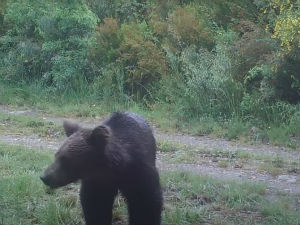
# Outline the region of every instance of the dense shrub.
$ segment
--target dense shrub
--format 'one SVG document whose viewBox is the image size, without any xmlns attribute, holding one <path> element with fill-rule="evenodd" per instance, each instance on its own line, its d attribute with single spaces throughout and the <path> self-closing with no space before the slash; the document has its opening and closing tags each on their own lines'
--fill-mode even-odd
<svg viewBox="0 0 300 225">
<path fill-rule="evenodd" d="M 95 13 L 100 20 L 101 20 L 108 17 L 113 17 L 115 13 L 114 14 L 116 6 L 115 1 L 109 0 L 100 0 L 102 1 L 96 0 L 87 0 L 87 4 L 91 11 Z"/>
<path fill-rule="evenodd" d="M 4 25 L 4 17 L 6 6 L 6 0 L 2 0 L 1 2 L 0 0 L 0 36 L 3 35 L 4 31 L 5 33 L 6 27 Z"/>
<path fill-rule="evenodd" d="M 279 56 L 276 61 L 272 64 L 273 68 L 273 77 L 274 75 L 273 82 L 274 88 L 276 92 L 276 98 L 295 104 L 300 102 L 300 72 L 299 68 L 300 54 L 300 48 L 295 48 L 287 54 L 283 56 Z"/>
<path fill-rule="evenodd" d="M 116 15 L 119 19 L 122 22 L 126 22 L 143 21 L 148 19 L 148 15 L 150 14 L 151 6 L 151 1 L 143 0 L 124 0 L 122 1 L 116 1 Z"/>
<path fill-rule="evenodd" d="M 75 87 L 80 84 L 83 80 L 88 79 L 88 72 L 87 52 L 89 47 L 90 39 L 96 25 L 97 19 L 88 9 L 85 4 L 75 1 L 71 4 L 66 2 L 61 2 L 60 4 L 42 3 L 38 1 L 14 1 L 8 3 L 7 13 L 5 16 L 5 21 L 10 27 L 6 35 L 1 38 L 1 50 L 7 54 L 3 59 L 0 70 L 6 78 L 18 81 L 20 76 L 24 79 L 40 78 L 48 85 L 50 85 L 57 89 L 63 90 L 68 87 Z"/>
<path fill-rule="evenodd" d="M 289 123 L 291 116 L 295 114 L 298 108 L 294 106 L 287 103 L 278 101 L 274 103 L 270 103 L 262 99 L 258 92 L 251 95 L 249 94 L 245 94 L 241 102 L 241 107 L 242 115 L 245 120 L 250 121 L 258 126 L 261 125 L 261 121 L 264 121 L 265 124 L 275 123 L 280 124 L 285 123 Z"/>
<path fill-rule="evenodd" d="M 239 104 L 242 94 L 242 88 L 239 84 L 234 82 L 231 73 L 231 64 L 230 59 L 226 53 L 226 46 L 217 46 L 214 52 L 209 52 L 201 48 L 198 52 L 195 48 L 186 48 L 178 60 L 181 66 L 182 73 L 176 76 L 182 76 L 180 79 L 184 84 L 174 86 L 172 84 L 171 88 L 166 82 L 166 90 L 170 90 L 170 95 L 167 99 L 171 99 L 174 104 L 179 107 L 179 114 L 188 117 L 199 117 L 207 115 L 218 117 L 231 116 L 239 113 Z M 178 88 L 181 88 L 181 95 L 174 96 L 174 91 L 178 93 Z M 180 80 L 175 78 L 176 82 L 180 82 Z M 172 85 L 175 89 L 176 90 L 172 90 Z"/>
<path fill-rule="evenodd" d="M 274 83 L 274 87 L 276 90 L 277 97 L 283 100 L 287 100 L 292 103 L 300 102 L 300 82 L 299 61 L 299 53 L 300 45 L 299 34 L 300 30 L 299 26 L 300 18 L 300 1 L 296 0 L 280 0 L 276 1 L 256 0 L 254 2 L 261 13 L 260 16 L 261 20 L 264 21 L 265 28 L 272 36 L 272 38 L 280 42 L 276 49 L 276 59 L 272 64 L 272 71 L 275 75 Z"/>
<path fill-rule="evenodd" d="M 126 95 L 125 90 L 125 82 L 126 80 L 124 70 L 121 65 L 112 63 L 106 66 L 101 69 L 101 76 L 96 78 L 94 81 L 93 85 L 96 90 L 98 90 L 102 101 L 106 104 L 110 106 L 113 105 L 121 105 L 125 103 L 129 100 L 130 100 L 130 96 Z"/>
<path fill-rule="evenodd" d="M 167 71 L 164 54 L 162 50 L 158 48 L 155 44 L 149 37 L 151 37 L 150 31 L 146 23 L 136 24 L 138 23 L 130 23 L 122 26 L 120 32 L 121 32 L 122 40 L 120 48 L 120 52 L 121 56 L 120 60 L 124 63 L 128 78 L 127 82 L 129 86 L 127 90 L 130 90 L 132 94 L 136 94 L 142 97 L 151 91 L 151 85 L 165 75 Z"/>
<path fill-rule="evenodd" d="M 254 67 L 261 64 L 262 62 L 271 61 L 273 57 L 273 53 L 275 50 L 276 44 L 264 30 L 260 27 L 254 24 L 253 22 L 249 21 L 241 20 L 235 27 L 236 30 L 241 33 L 241 38 L 237 40 L 233 43 L 234 46 L 231 51 L 233 51 L 235 55 L 234 61 L 234 75 L 236 80 L 243 83 L 246 78 L 248 71 Z"/>
<path fill-rule="evenodd" d="M 104 18 L 103 23 L 99 25 L 96 29 L 96 39 L 95 43 L 90 51 L 89 55 L 91 60 L 97 65 L 101 67 L 105 65 L 115 61 L 119 56 L 119 49 L 121 40 L 120 39 L 118 29 L 119 29 L 118 22 L 116 19 L 112 18 Z"/>
<path fill-rule="evenodd" d="M 168 29 L 172 36 L 174 40 L 178 42 L 179 46 L 183 46 L 196 45 L 206 48 L 211 49 L 214 43 L 214 40 L 212 34 L 208 28 L 205 19 L 198 15 L 195 7 L 187 6 L 183 8 L 177 8 L 169 17 L 169 23 L 170 25 Z"/>
</svg>

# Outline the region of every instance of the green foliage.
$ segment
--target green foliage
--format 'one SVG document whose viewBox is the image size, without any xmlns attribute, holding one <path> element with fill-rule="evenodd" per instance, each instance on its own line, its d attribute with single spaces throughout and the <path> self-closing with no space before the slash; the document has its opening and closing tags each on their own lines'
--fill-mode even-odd
<svg viewBox="0 0 300 225">
<path fill-rule="evenodd" d="M 93 85 L 97 85 L 96 89 L 100 90 L 100 95 L 105 104 L 110 105 L 114 105 L 110 103 L 115 103 L 116 105 L 120 104 L 120 105 L 130 100 L 125 91 L 125 74 L 123 69 L 120 65 L 116 64 L 110 64 L 102 69 L 102 76 L 95 80 L 95 84 Z"/>
<path fill-rule="evenodd" d="M 235 30 L 242 33 L 241 37 L 232 43 L 233 48 L 229 49 L 233 52 L 234 75 L 235 80 L 242 82 L 247 78 L 247 73 L 254 67 L 261 64 L 261 62 L 267 62 L 271 61 L 273 57 L 272 53 L 275 49 L 276 43 L 270 38 L 270 34 L 266 33 L 261 27 L 250 21 L 241 20 L 236 26 Z"/>
<path fill-rule="evenodd" d="M 297 138 L 298 137 L 300 137 L 300 128 L 299 124 L 300 110 L 298 106 L 297 109 L 296 109 L 294 114 L 292 115 L 291 115 L 288 125 L 288 133 L 293 135 L 293 136 Z"/>
<path fill-rule="evenodd" d="M 291 105 L 287 103 L 278 101 L 275 103 L 269 103 L 264 100 L 260 94 L 256 93 L 252 95 L 245 94 L 241 102 L 241 110 L 244 118 L 258 124 L 262 121 L 268 122 L 265 124 L 275 123 L 279 124 L 284 123 L 289 123 L 291 116 L 297 113 L 298 107 Z"/>
<path fill-rule="evenodd" d="M 121 42 L 119 33 L 118 32 L 118 22 L 116 19 L 112 18 L 104 18 L 104 23 L 99 25 L 97 28 L 96 37 L 96 42 L 91 50 L 89 55 L 91 59 L 95 64 L 101 66 L 99 67 L 105 66 L 105 65 L 115 61 L 118 58 L 119 54 L 118 50 L 120 46 L 120 42 Z"/>
<path fill-rule="evenodd" d="M 31 80 L 34 78 L 42 79 L 47 85 L 53 85 L 54 89 L 62 90 L 68 87 L 76 87 L 83 80 L 88 78 L 88 63 L 86 59 L 90 41 L 91 34 L 93 33 L 97 19 L 88 9 L 85 4 L 78 2 L 68 3 L 64 1 L 54 5 L 51 2 L 47 3 L 42 3 L 38 1 L 14 1 L 13 3 L 9 3 L 5 17 L 6 23 L 11 24 L 10 29 L 5 36 L 1 38 L 1 43 L 2 51 L 7 53 L 2 62 L 0 69 L 6 79 L 19 80 L 20 75 L 24 80 Z"/>
<path fill-rule="evenodd" d="M 226 135 L 226 136 L 229 140 L 236 139 L 241 136 L 245 136 L 245 132 L 246 134 L 249 130 L 248 126 L 243 122 L 236 119 L 232 120 L 234 121 L 228 121 L 228 131 Z"/>
<path fill-rule="evenodd" d="M 0 36 L 5 32 L 6 28 L 4 25 L 4 17 L 6 6 L 6 0 L 0 0 Z"/>
<path fill-rule="evenodd" d="M 300 22 L 300 0 L 273 0 L 269 1 L 261 0 L 256 0 L 255 2 L 261 13 L 261 19 L 265 22 L 266 30 L 269 31 L 273 38 L 279 41 L 280 45 L 277 46 L 276 61 L 272 65 L 272 71 L 276 76 L 275 80 L 277 81 L 276 88 L 279 93 L 281 99 L 287 100 L 293 103 L 300 101 L 300 75 L 298 67 L 298 63 L 300 58 L 299 54 L 300 44 L 300 39 L 299 37 L 300 29 L 298 25 Z"/>
<path fill-rule="evenodd" d="M 151 4 L 151 1 L 143 0 L 123 0 L 121 1 L 116 1 L 116 15 L 118 19 L 122 22 L 139 21 L 147 20 L 149 12 Z"/>
<path fill-rule="evenodd" d="M 35 0 L 1 0 L 0 5 L 0 79 L 13 83 L 19 87 L 34 83 L 40 90 L 45 89 L 45 95 L 62 94 L 78 103 L 73 107 L 81 115 L 95 115 L 96 108 L 77 110 L 79 102 L 88 101 L 91 106 L 96 102 L 107 108 L 116 110 L 140 103 L 152 110 L 163 109 L 159 114 L 166 112 L 176 121 L 166 123 L 173 127 L 182 127 L 192 133 L 206 134 L 215 131 L 215 124 L 226 121 L 233 121 L 232 128 L 228 127 L 231 138 L 236 138 L 242 129 L 241 122 L 248 121 L 247 127 L 254 126 L 262 129 L 259 136 L 268 137 L 267 127 L 286 127 L 286 137 L 300 133 L 291 121 L 299 122 L 299 118 L 290 116 L 295 115 L 296 104 L 300 102 L 300 75 L 298 66 L 300 58 L 299 43 L 299 0 L 254 0 L 230 0 L 226 1 L 210 0 L 197 1 L 193 0 L 91 0 L 85 1 L 65 0 L 61 1 L 53 0 L 43 2 Z M 32 96 L 29 89 L 17 88 L 13 91 L 17 95 L 16 104 L 22 104 L 31 97 L 38 100 L 38 90 Z M 3 95 L 7 102 L 11 90 Z M 217 131 L 224 136 L 226 131 Z M 185 124 L 178 126 L 179 120 Z"/>
<path fill-rule="evenodd" d="M 96 0 L 87 0 L 87 4 L 91 11 L 95 13 L 100 20 L 101 20 L 107 17 L 111 17 L 114 16 L 115 7 L 115 1 L 111 0 L 100 0 L 102 1 Z"/>
<path fill-rule="evenodd" d="M 273 81 L 276 92 L 276 97 L 282 100 L 287 101 L 294 104 L 299 103 L 300 99 L 300 73 L 298 68 L 299 64 L 298 63 L 300 59 L 300 48 L 294 48 L 289 54 L 282 56 L 277 57 L 277 60 L 272 64 L 273 74 L 273 78 L 271 82 Z"/>
<path fill-rule="evenodd" d="M 264 15 L 263 18 L 268 21 L 268 25 L 267 25 L 266 29 L 273 29 L 273 33 L 272 37 L 280 40 L 282 49 L 281 49 L 283 54 L 286 54 L 296 47 L 300 48 L 300 43 L 299 34 L 300 30 L 299 26 L 300 20 L 300 14 L 299 10 L 300 4 L 299 0 L 273 0 L 269 1 L 263 0 L 256 0 L 255 3 L 259 8 Z"/>
<path fill-rule="evenodd" d="M 177 104 L 180 116 L 185 114 L 186 118 L 193 117 L 197 117 L 207 115 L 212 115 L 216 117 L 221 116 L 230 116 L 233 114 L 238 114 L 238 107 L 241 96 L 241 86 L 234 82 L 231 75 L 231 64 L 230 59 L 227 54 L 225 46 L 217 46 L 214 54 L 205 50 L 198 51 L 194 48 L 188 48 L 184 50 L 180 58 L 178 59 L 181 66 L 182 74 L 183 78 L 179 78 L 185 83 L 180 85 L 182 96 L 174 96 L 174 91 L 177 91 L 179 87 L 175 85 L 165 89 L 172 89 L 173 86 L 176 90 L 172 90 L 168 98 Z M 171 57 L 170 60 L 174 60 Z"/>
<path fill-rule="evenodd" d="M 120 33 L 122 40 L 120 50 L 121 57 L 120 60 L 124 63 L 128 78 L 127 81 L 128 89 L 131 94 L 136 94 L 138 98 L 150 94 L 152 84 L 157 81 L 166 74 L 167 70 L 164 55 L 161 49 L 158 48 L 153 41 L 149 40 L 151 32 L 145 22 L 139 24 L 135 23 L 125 24 L 121 26 Z"/>
<path fill-rule="evenodd" d="M 214 42 L 213 37 L 211 32 L 208 28 L 205 19 L 198 14 L 195 7 L 191 6 L 187 6 L 182 8 L 177 8 L 169 17 L 169 31 L 171 35 L 175 42 L 176 41 L 179 46 L 183 46 L 198 45 L 204 48 L 212 49 Z"/>
</svg>

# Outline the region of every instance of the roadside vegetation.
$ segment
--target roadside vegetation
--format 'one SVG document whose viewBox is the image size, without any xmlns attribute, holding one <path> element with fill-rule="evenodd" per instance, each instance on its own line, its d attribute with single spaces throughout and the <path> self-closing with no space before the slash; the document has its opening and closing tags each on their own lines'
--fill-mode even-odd
<svg viewBox="0 0 300 225">
<path fill-rule="evenodd" d="M 299 93 L 300 75 L 298 66 L 300 58 L 299 43 L 299 0 L 289 0 L 270 1 L 262 0 L 248 1 L 244 0 L 216 1 L 170 0 L 98 1 L 60 1 L 52 0 L 45 3 L 35 0 L 16 1 L 0 0 L 0 103 L 20 107 L 30 107 L 65 116 L 100 117 L 112 111 L 129 110 L 141 113 L 164 130 L 173 131 L 181 131 L 197 135 L 208 135 L 253 142 L 267 142 L 293 148 L 299 148 L 300 126 Z"/>
<path fill-rule="evenodd" d="M 293 198 L 283 195 L 275 199 L 269 199 L 266 193 L 266 186 L 259 184 L 218 180 L 186 172 L 163 171 L 160 176 L 164 192 L 164 210 L 162 224 L 195 224 L 199 223 L 221 225 L 246 224 L 265 225 L 294 225 L 300 223 L 299 213 L 292 205 L 297 204 L 299 197 Z M 28 149 L 24 147 L 0 143 L 0 169 L 1 173 L 0 182 L 0 220 L 2 224 L 83 224 L 80 205 L 78 198 L 78 184 L 73 184 L 54 191 L 46 188 L 39 179 L 39 176 L 53 158 L 53 151 Z M 114 219 L 114 224 L 126 224 L 127 213 L 124 198 L 118 197 L 115 202 Z"/>
</svg>

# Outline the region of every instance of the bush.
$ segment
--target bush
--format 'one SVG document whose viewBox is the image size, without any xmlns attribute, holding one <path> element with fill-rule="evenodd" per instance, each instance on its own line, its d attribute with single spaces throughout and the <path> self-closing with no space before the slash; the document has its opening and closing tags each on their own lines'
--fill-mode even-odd
<svg viewBox="0 0 300 225">
<path fill-rule="evenodd" d="M 1 37 L 4 33 L 6 29 L 6 27 L 4 25 L 4 16 L 6 8 L 6 0 L 1 0 L 0 3 L 0 35 Z"/>
<path fill-rule="evenodd" d="M 75 1 L 71 3 L 64 2 L 60 2 L 56 4 L 46 3 L 42 3 L 38 1 L 14 1 L 13 3 L 9 3 L 5 17 L 5 22 L 11 25 L 5 36 L 0 39 L 1 51 L 7 53 L 2 60 L 0 70 L 8 80 L 19 81 L 21 76 L 23 80 L 31 80 L 34 78 L 42 78 L 46 85 L 50 85 L 59 90 L 76 87 L 81 81 L 89 78 L 87 57 L 87 53 L 91 39 L 97 20 L 94 14 L 88 9 L 84 3 Z"/>
<path fill-rule="evenodd" d="M 150 8 L 151 2 L 146 0 L 125 0 L 121 1 L 117 1 L 116 6 L 116 14 L 120 21 L 122 22 L 126 22 L 143 21 L 147 20 L 148 16 L 150 12 Z"/>
<path fill-rule="evenodd" d="M 236 139 L 239 137 L 240 137 L 247 134 L 249 132 L 249 128 L 247 124 L 245 124 L 245 122 L 240 121 L 236 119 L 232 119 L 234 120 L 228 121 L 227 127 L 228 131 L 226 135 L 226 136 L 229 140 Z"/>
<path fill-rule="evenodd" d="M 231 64 L 230 59 L 226 53 L 226 48 L 223 46 L 217 46 L 215 53 L 204 50 L 196 51 L 196 48 L 188 48 L 184 50 L 179 60 L 180 60 L 184 85 L 181 86 L 181 90 L 176 92 L 183 92 L 177 96 L 169 96 L 170 99 L 174 99 L 173 103 L 178 106 L 178 113 L 187 117 L 199 117 L 206 115 L 216 117 L 230 116 L 239 113 L 239 103 L 241 98 L 242 92 L 241 86 L 234 82 L 231 75 Z M 178 88 L 178 85 L 173 88 Z M 171 88 L 165 88 L 168 90 Z"/>
<path fill-rule="evenodd" d="M 273 51 L 275 50 L 276 44 L 271 38 L 270 35 L 265 32 L 262 28 L 250 21 L 241 20 L 238 25 L 236 25 L 235 29 L 242 33 L 241 38 L 235 41 L 233 44 L 234 47 L 231 50 L 235 56 L 233 61 L 234 67 L 234 79 L 239 82 L 244 82 L 247 76 L 248 71 L 252 69 L 253 67 L 258 66 L 264 62 L 270 62 L 273 58 Z"/>
<path fill-rule="evenodd" d="M 268 124 L 275 124 L 279 125 L 283 123 L 285 124 L 289 123 L 290 119 L 297 111 L 297 107 L 282 101 L 270 102 L 265 101 L 260 94 L 256 92 L 251 95 L 247 94 L 244 95 L 240 106 L 242 114 L 244 120 L 250 121 L 254 124 L 261 126 Z"/>
<path fill-rule="evenodd" d="M 300 128 L 299 124 L 300 112 L 299 105 L 298 107 L 294 107 L 296 108 L 294 114 L 291 116 L 287 127 L 288 127 L 288 133 L 292 135 L 293 137 L 297 137 L 299 140 L 300 134 Z"/>
<path fill-rule="evenodd" d="M 89 55 L 91 61 L 95 63 L 96 66 L 102 67 L 106 65 L 115 61 L 119 56 L 119 49 L 121 40 L 120 39 L 118 30 L 119 32 L 118 22 L 116 19 L 110 18 L 104 18 L 103 23 L 98 26 L 96 30 L 96 38 L 95 43 L 91 49 Z"/>
<path fill-rule="evenodd" d="M 125 92 L 125 75 L 124 70 L 121 65 L 115 64 L 110 64 L 101 69 L 101 76 L 96 78 L 93 85 L 96 90 L 98 90 L 100 96 L 105 105 L 106 105 L 112 110 L 116 110 L 112 107 L 114 106 L 121 106 L 131 101 L 130 96 L 128 96 Z"/>
<path fill-rule="evenodd" d="M 40 32 L 44 39 L 43 48 L 43 56 L 48 59 L 50 69 L 43 76 L 44 81 L 60 90 L 70 87 L 71 88 L 81 86 L 81 82 L 89 78 L 89 63 L 87 60 L 87 55 L 92 35 L 96 25 L 97 20 L 94 14 L 83 4 L 76 3 L 71 6 L 69 5 L 62 4 L 60 8 L 56 8 L 52 14 L 41 18 L 39 25 Z M 83 14 L 86 16 L 82 19 Z"/>
<path fill-rule="evenodd" d="M 265 23 L 265 29 L 271 34 L 273 39 L 278 41 L 281 44 L 276 46 L 276 57 L 272 65 L 272 70 L 275 75 L 273 82 L 277 97 L 282 100 L 288 101 L 292 103 L 298 103 L 300 100 L 300 75 L 298 66 L 300 57 L 299 51 L 300 45 L 299 35 L 300 29 L 298 25 L 300 20 L 300 14 L 299 12 L 300 2 L 296 0 L 283 0 L 277 1 L 255 0 L 254 2 L 261 13 L 260 17 Z"/>
<path fill-rule="evenodd" d="M 6 5 L 6 12 L 4 15 L 4 19 L 3 23 L 7 30 L 0 40 L 0 50 L 3 55 L 0 59 L 0 70 L 4 79 L 18 81 L 26 79 L 30 79 L 41 75 L 39 66 L 37 65 L 40 58 L 41 47 L 39 41 L 41 37 L 35 29 L 38 19 L 44 14 L 44 9 L 35 10 L 43 5 L 37 1 L 28 1 L 24 4 L 20 1 L 8 1 Z"/>
<path fill-rule="evenodd" d="M 214 44 L 214 40 L 212 34 L 209 29 L 204 18 L 200 17 L 197 13 L 196 8 L 191 6 L 186 6 L 183 8 L 177 8 L 169 17 L 169 32 L 171 33 L 172 37 L 178 45 L 184 47 L 192 45 L 196 45 L 204 48 L 211 49 Z"/>
<path fill-rule="evenodd" d="M 138 24 L 136 23 L 132 23 L 128 24 L 123 24 L 120 31 L 122 39 L 120 50 L 121 56 L 120 60 L 122 61 L 125 66 L 128 78 L 126 80 L 128 86 L 127 91 L 137 96 L 137 99 L 141 99 L 146 95 L 151 93 L 151 87 L 166 74 L 167 70 L 164 53 L 148 38 L 152 35 L 148 33 L 150 32 L 147 26 L 147 24 L 143 23 Z"/>
<path fill-rule="evenodd" d="M 113 17 L 115 13 L 115 10 L 116 6 L 115 1 L 109 0 L 100 0 L 102 1 L 96 0 L 87 0 L 87 4 L 93 13 L 95 13 L 100 20 L 101 20 L 108 17 Z"/>
<path fill-rule="evenodd" d="M 273 79 L 269 79 L 269 83 L 272 83 L 276 93 L 276 98 L 281 100 L 291 102 L 289 103 L 295 104 L 300 102 L 300 74 L 299 70 L 300 52 L 300 48 L 295 48 L 284 56 L 279 56 L 276 61 L 271 64 L 273 71 Z"/>
</svg>

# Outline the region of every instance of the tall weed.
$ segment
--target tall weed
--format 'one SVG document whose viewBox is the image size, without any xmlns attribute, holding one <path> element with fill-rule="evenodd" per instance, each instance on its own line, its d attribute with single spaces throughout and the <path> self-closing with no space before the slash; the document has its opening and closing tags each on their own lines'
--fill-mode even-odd
<svg viewBox="0 0 300 225">
<path fill-rule="evenodd" d="M 189 117 L 197 117 L 207 115 L 216 117 L 238 115 L 239 113 L 239 104 L 242 94 L 242 88 L 239 84 L 234 82 L 231 75 L 231 64 L 229 56 L 226 53 L 226 48 L 222 46 L 218 46 L 215 52 L 209 52 L 203 49 L 198 51 L 194 48 L 186 48 L 178 60 L 182 66 L 177 77 L 182 76 L 174 79 L 180 79 L 184 82 L 181 86 L 181 94 L 177 98 L 181 100 L 176 102 L 181 110 L 180 114 Z"/>
</svg>

